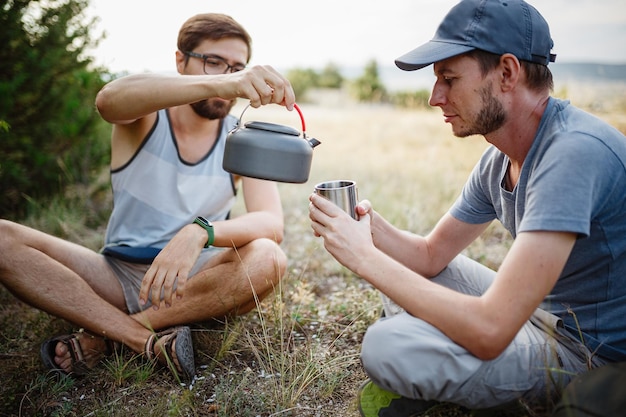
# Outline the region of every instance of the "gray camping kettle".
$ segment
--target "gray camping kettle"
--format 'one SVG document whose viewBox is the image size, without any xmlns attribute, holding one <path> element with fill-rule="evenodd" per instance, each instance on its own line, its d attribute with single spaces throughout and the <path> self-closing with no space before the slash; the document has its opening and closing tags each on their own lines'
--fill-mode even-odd
<svg viewBox="0 0 626 417">
<path fill-rule="evenodd" d="M 244 109 L 236 127 L 230 131 L 226 139 L 223 163 L 223 170 L 238 175 L 281 182 L 294 183 L 305 183 L 308 179 L 312 158 L 313 148 L 321 143 L 316 138 L 306 139 L 305 122 L 300 108 L 295 104 L 294 105 L 302 121 L 302 139 L 299 131 L 290 127 L 271 123 L 255 121 L 246 122 L 242 127 L 241 121 L 245 112 L 249 105 Z"/>
</svg>

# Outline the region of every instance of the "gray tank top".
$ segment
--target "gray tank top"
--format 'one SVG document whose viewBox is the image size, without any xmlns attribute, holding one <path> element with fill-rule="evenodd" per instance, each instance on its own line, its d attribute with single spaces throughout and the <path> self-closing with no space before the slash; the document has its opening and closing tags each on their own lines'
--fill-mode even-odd
<svg viewBox="0 0 626 417">
<path fill-rule="evenodd" d="M 130 161 L 119 169 L 111 170 L 111 178 L 114 205 L 105 236 L 105 246 L 126 245 L 133 247 L 150 247 L 163 248 L 182 227 L 192 222 L 196 216 L 202 216 L 212 221 L 223 220 L 227 218 L 236 198 L 236 190 L 232 175 L 222 169 L 222 163 L 226 136 L 235 125 L 238 119 L 230 115 L 222 121 L 218 137 L 214 145 L 199 162 L 192 164 L 185 161 L 180 157 L 167 110 L 160 110 L 155 125 Z"/>
</svg>

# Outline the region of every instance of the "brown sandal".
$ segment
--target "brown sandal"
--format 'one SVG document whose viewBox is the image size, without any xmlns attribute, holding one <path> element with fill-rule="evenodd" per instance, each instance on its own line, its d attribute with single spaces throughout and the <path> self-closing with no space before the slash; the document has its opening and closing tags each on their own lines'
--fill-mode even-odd
<svg viewBox="0 0 626 417">
<path fill-rule="evenodd" d="M 63 374 L 70 374 L 78 376 L 86 375 L 93 367 L 88 365 L 84 355 L 83 349 L 80 343 L 80 339 L 85 336 L 93 338 L 98 337 L 82 330 L 76 333 L 65 335 L 55 336 L 43 342 L 41 346 L 40 353 L 43 362 L 46 367 L 56 372 Z M 56 347 L 59 342 L 64 344 L 67 348 L 71 359 L 71 370 L 69 373 L 62 369 L 58 365 L 54 360 Z M 102 354 L 100 359 L 107 357 L 120 350 L 122 345 L 107 338 L 103 338 L 106 348 Z"/>
<path fill-rule="evenodd" d="M 151 360 L 156 360 L 167 366 L 174 375 L 176 379 L 186 381 L 191 381 L 195 373 L 195 364 L 191 331 L 188 326 L 172 328 L 158 333 L 152 333 L 146 342 L 144 351 L 147 358 Z M 159 340 L 163 340 L 162 344 L 158 347 L 159 351 L 155 351 L 156 345 Z"/>
</svg>

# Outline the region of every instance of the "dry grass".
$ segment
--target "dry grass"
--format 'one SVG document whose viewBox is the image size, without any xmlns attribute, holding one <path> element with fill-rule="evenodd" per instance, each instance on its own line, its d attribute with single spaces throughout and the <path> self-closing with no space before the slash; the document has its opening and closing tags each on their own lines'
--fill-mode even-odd
<svg viewBox="0 0 626 417">
<path fill-rule="evenodd" d="M 308 196 L 316 182 L 332 179 L 353 179 L 358 183 L 359 197 L 371 200 L 375 208 L 398 226 L 419 233 L 428 231 L 454 200 L 471 168 L 487 144 L 480 138 L 456 139 L 437 111 L 408 111 L 379 106 L 354 106 L 334 95 L 323 100 L 333 106 L 302 103 L 308 134 L 323 142 L 315 149 L 310 180 L 305 184 L 281 184 L 287 228 L 283 247 L 289 258 L 288 271 L 275 295 L 262 302 L 257 311 L 226 323 L 205 323 L 193 329 L 199 375 L 190 387 L 177 385 L 166 371 L 153 368 L 128 352 L 110 360 L 83 379 L 62 378 L 58 380 L 45 373 L 39 359 L 39 344 L 52 334 L 70 331 L 73 326 L 19 303 L 4 289 L 0 287 L 0 380 L 0 416 L 179 416 L 358 416 L 354 400 L 357 388 L 365 377 L 357 358 L 364 330 L 380 316 L 380 304 L 376 290 L 335 262 L 324 250 L 321 241 L 312 235 L 308 220 Z M 105 186 L 81 192 L 71 203 L 28 220 L 30 224 L 95 249 L 99 246 L 110 201 Z M 510 242 L 499 226 L 494 226 L 467 250 L 469 255 L 497 268 Z M 265 120 L 299 127 L 298 115 L 272 106 L 266 109 L 248 109 L 243 120 Z M 441 412 L 440 416 L 466 416 L 457 407 Z M 613 116 L 623 121 L 623 112 Z"/>
</svg>

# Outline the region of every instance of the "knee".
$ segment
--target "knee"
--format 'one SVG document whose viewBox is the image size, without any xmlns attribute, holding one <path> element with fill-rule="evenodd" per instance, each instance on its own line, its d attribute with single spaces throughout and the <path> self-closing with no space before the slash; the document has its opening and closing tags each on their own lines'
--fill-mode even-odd
<svg viewBox="0 0 626 417">
<path fill-rule="evenodd" d="M 5 271 L 12 268 L 10 265 L 10 261 L 14 259 L 14 255 L 17 251 L 21 250 L 22 244 L 20 241 L 21 234 L 18 228 L 23 227 L 16 223 L 4 219 L 0 219 L 0 271 Z"/>
<path fill-rule="evenodd" d="M 18 224 L 4 219 L 0 219 L 0 250 L 3 255 L 1 258 L 5 257 L 8 252 L 16 247 L 17 241 L 19 234 L 17 230 L 19 226 Z"/>
<path fill-rule="evenodd" d="M 398 353 L 392 340 L 390 340 L 391 335 L 385 322 L 386 320 L 380 320 L 369 327 L 364 336 L 361 349 L 361 361 L 365 371 L 371 379 L 378 383 L 381 383 L 381 370 L 388 369 L 390 362 Z"/>
<path fill-rule="evenodd" d="M 429 331 L 429 324 L 404 314 L 387 319 L 380 320 L 368 329 L 362 342 L 361 361 L 365 371 L 372 381 L 381 387 L 409 398 L 432 399 L 434 394 L 428 390 L 432 388 L 432 381 L 425 380 L 426 376 L 432 377 L 440 372 L 440 364 L 447 359 L 445 350 L 437 337 Z"/>
<path fill-rule="evenodd" d="M 287 267 L 287 256 L 277 243 L 272 240 L 262 238 L 264 239 L 258 239 L 250 243 L 251 249 L 255 254 L 253 257 L 254 261 L 254 267 L 258 272 L 259 276 L 265 277 L 265 279 L 270 285 L 277 284 L 284 275 Z"/>
</svg>

